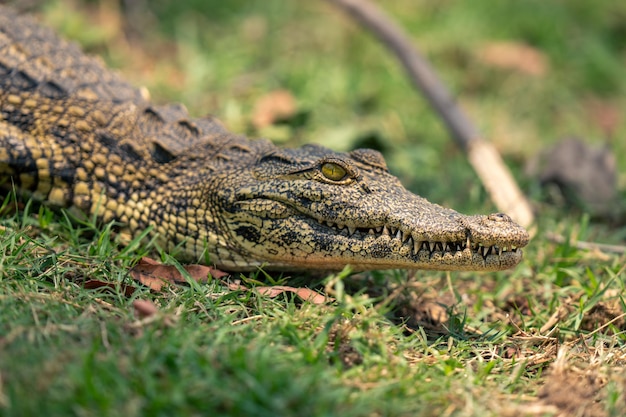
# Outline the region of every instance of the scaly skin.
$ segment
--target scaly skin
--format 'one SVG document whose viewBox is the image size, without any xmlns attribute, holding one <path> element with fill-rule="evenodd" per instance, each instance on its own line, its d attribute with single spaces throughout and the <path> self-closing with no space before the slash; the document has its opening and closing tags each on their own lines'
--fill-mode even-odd
<svg viewBox="0 0 626 417">
<path fill-rule="evenodd" d="M 281 149 L 264 140 L 253 141 L 230 133 L 214 118 L 191 119 L 181 105 L 156 107 L 149 102 L 147 94 L 129 85 L 95 59 L 84 56 L 78 48 L 57 38 L 53 32 L 37 25 L 31 18 L 19 16 L 6 7 L 0 7 L 0 183 L 5 191 L 15 186 L 18 192 L 52 207 L 65 207 L 83 215 L 95 215 L 103 222 L 117 220 L 123 232 L 136 236 L 149 228 L 159 244 L 184 261 L 204 261 L 207 253 L 211 263 L 226 270 L 253 270 L 262 265 L 269 269 L 340 269 L 349 264 L 356 270 L 397 268 L 451 270 L 499 270 L 516 266 L 529 239 L 527 232 L 505 215 L 466 216 L 432 203 L 406 190 L 388 171 L 381 153 L 363 148 L 347 153 L 338 153 L 313 144 L 297 149 Z"/>
</svg>

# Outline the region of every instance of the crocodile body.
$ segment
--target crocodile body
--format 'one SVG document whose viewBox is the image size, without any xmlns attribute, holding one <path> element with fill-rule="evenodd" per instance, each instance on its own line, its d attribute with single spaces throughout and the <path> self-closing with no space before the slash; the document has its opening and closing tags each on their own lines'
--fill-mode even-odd
<svg viewBox="0 0 626 417">
<path fill-rule="evenodd" d="M 12 189 L 49 206 L 65 208 L 108 222 L 117 220 L 122 231 L 135 236 L 148 229 L 159 245 L 184 261 L 205 261 L 227 270 L 253 270 L 263 265 L 269 269 L 340 269 L 349 264 L 356 270 L 397 268 L 451 270 L 502 270 L 518 264 L 529 238 L 527 232 L 504 214 L 465 216 L 409 192 L 388 171 L 381 153 L 361 148 L 348 153 L 338 153 L 314 144 L 295 149 L 277 148 L 267 140 L 250 140 L 228 132 L 216 118 L 190 118 L 181 105 L 154 106 L 143 91 L 132 87 L 95 58 L 84 56 L 76 45 L 66 42 L 28 16 L 21 16 L 0 5 L 0 187 L 6 192 Z"/>
</svg>

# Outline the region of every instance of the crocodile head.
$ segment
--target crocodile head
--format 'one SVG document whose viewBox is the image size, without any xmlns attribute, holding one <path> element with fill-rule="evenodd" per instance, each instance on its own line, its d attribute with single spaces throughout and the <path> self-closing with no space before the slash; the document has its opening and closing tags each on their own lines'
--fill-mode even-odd
<svg viewBox="0 0 626 417">
<path fill-rule="evenodd" d="M 374 150 L 360 149 L 347 153 L 338 153 L 316 145 L 309 145 L 296 149 L 279 149 L 257 142 L 254 151 L 244 159 L 250 159 L 249 166 L 221 178 L 236 178 L 237 187 L 221 184 L 217 192 L 221 212 L 216 214 L 229 236 L 229 247 L 221 250 L 226 256 L 211 260 L 225 269 L 249 269 L 263 264 L 267 269 L 313 269 L 338 270 L 349 264 L 355 270 L 390 269 L 479 270 L 488 271 L 501 270 L 515 266 L 522 258 L 521 248 L 529 242 L 528 232 L 504 214 L 467 216 L 432 203 L 406 190 L 397 178 L 389 173 L 382 155 Z"/>
</svg>

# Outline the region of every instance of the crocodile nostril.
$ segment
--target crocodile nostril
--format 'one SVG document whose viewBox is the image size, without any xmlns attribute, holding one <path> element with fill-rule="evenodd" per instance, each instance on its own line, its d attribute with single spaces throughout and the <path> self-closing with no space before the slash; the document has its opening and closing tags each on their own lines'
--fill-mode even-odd
<svg viewBox="0 0 626 417">
<path fill-rule="evenodd" d="M 507 215 L 503 213 L 494 213 L 487 216 L 488 220 L 499 222 L 512 222 L 512 219 Z"/>
</svg>

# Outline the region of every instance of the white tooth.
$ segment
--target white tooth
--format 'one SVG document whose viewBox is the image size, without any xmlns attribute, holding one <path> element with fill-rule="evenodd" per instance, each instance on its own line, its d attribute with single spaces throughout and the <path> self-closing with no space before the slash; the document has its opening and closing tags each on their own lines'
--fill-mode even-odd
<svg viewBox="0 0 626 417">
<path fill-rule="evenodd" d="M 433 242 L 428 242 L 429 249 L 431 253 L 434 251 L 435 247 L 435 243 Z"/>
<path fill-rule="evenodd" d="M 368 235 L 375 235 L 374 229 L 370 228 L 368 232 Z"/>
<path fill-rule="evenodd" d="M 392 235 L 392 236 L 396 234 L 396 228 L 390 226 L 389 229 L 390 235 Z"/>
<path fill-rule="evenodd" d="M 498 250 L 498 255 L 501 256 L 503 251 L 503 249 L 501 246 Z"/>
<path fill-rule="evenodd" d="M 401 239 L 402 237 L 402 233 L 400 229 L 398 229 L 395 237 L 397 239 Z"/>
<path fill-rule="evenodd" d="M 381 226 L 377 227 L 375 228 L 377 229 L 375 229 L 377 233 L 381 233 L 383 229 L 383 227 L 379 227 Z"/>
<path fill-rule="evenodd" d="M 468 236 L 466 240 L 466 248 L 470 248 L 470 244 L 471 244 L 469 236 Z"/>
<path fill-rule="evenodd" d="M 384 235 L 389 235 L 389 232 L 386 226 L 387 225 L 383 226 L 382 233 Z"/>
<path fill-rule="evenodd" d="M 410 237 L 411 239 L 411 237 L 410 233 L 406 232 L 403 232 L 402 235 L 402 242 L 406 242 Z"/>
<path fill-rule="evenodd" d="M 413 250 L 413 251 L 416 255 L 419 251 L 423 243 L 424 242 L 420 241 L 414 239 Z"/>
<path fill-rule="evenodd" d="M 348 226 L 349 234 L 350 236 L 354 234 L 356 230 L 356 228 L 351 226 Z"/>
</svg>

